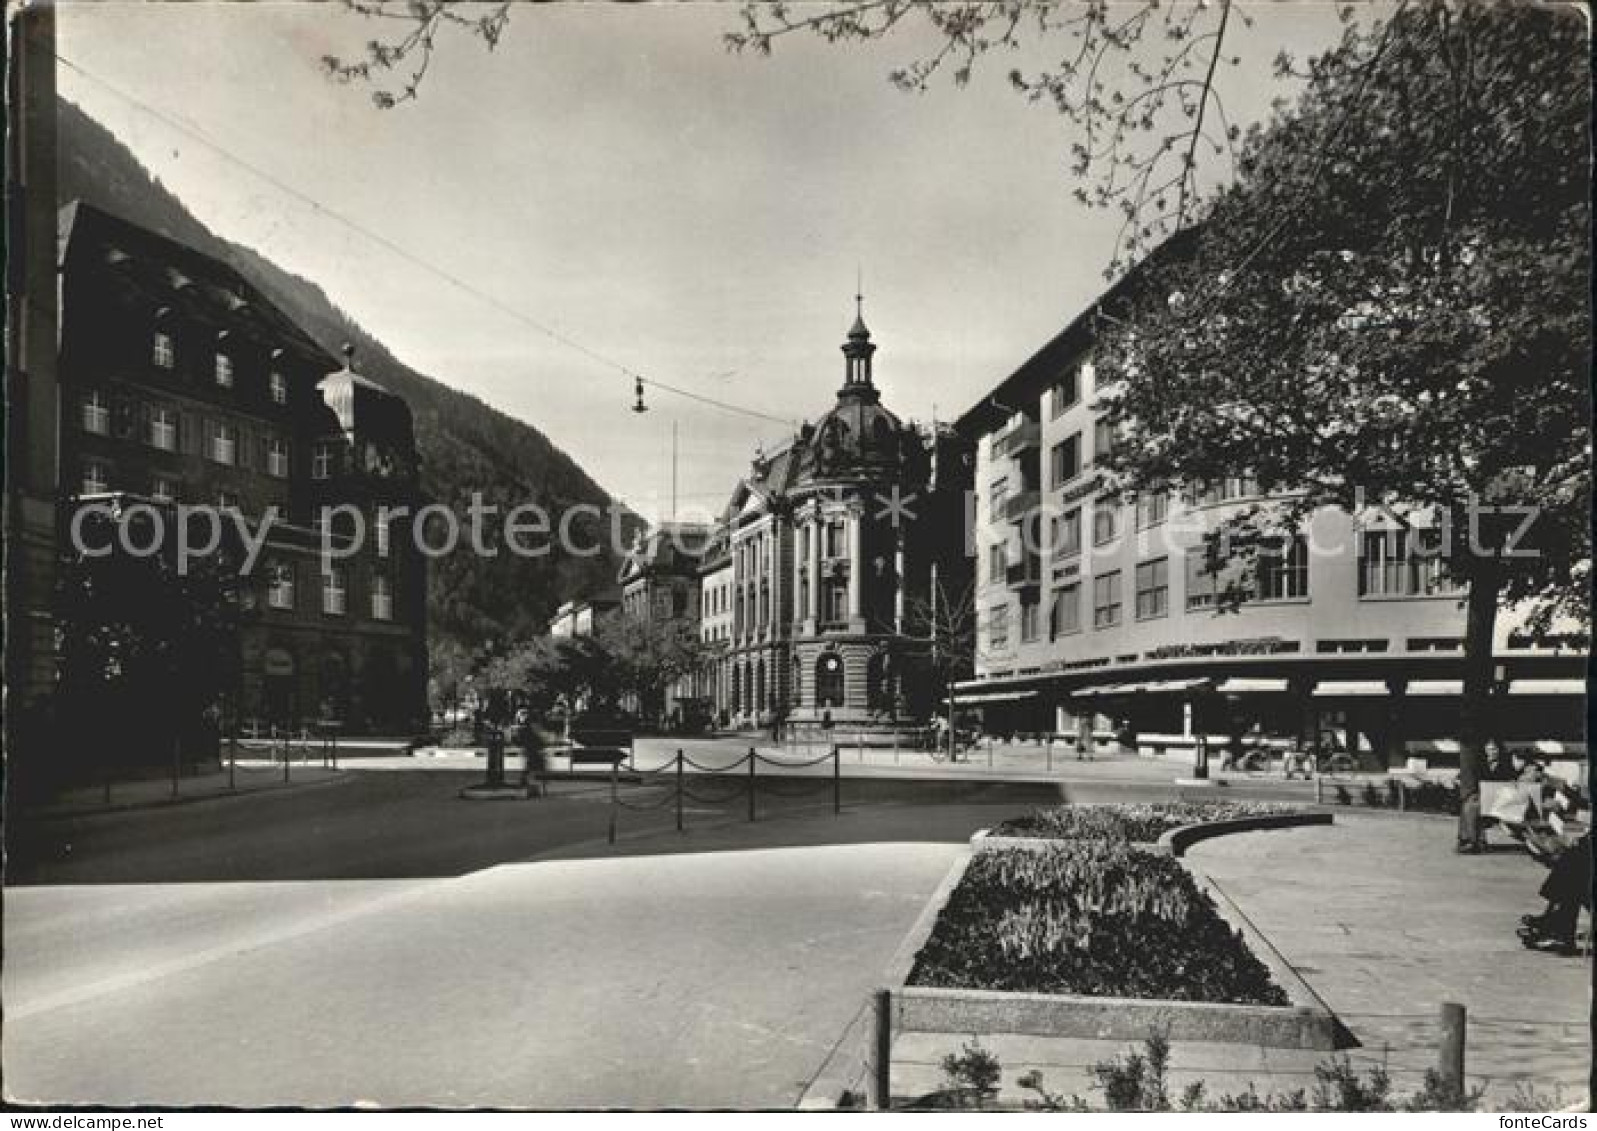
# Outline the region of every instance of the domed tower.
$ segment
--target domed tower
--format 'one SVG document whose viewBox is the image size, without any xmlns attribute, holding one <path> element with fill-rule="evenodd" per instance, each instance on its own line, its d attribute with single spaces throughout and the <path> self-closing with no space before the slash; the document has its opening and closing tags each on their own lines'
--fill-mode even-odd
<svg viewBox="0 0 1597 1131">
<path fill-rule="evenodd" d="M 841 348 L 845 361 L 844 380 L 833 407 L 813 426 L 805 425 L 796 440 L 797 474 L 789 494 L 794 536 L 792 591 L 794 595 L 789 682 L 793 721 L 802 724 L 829 719 L 841 727 L 885 730 L 909 722 L 900 679 L 913 644 L 906 636 L 906 557 L 915 546 L 914 496 L 926 489 L 930 460 L 922 436 L 883 406 L 871 372 L 876 346 L 863 319 L 862 300 L 858 295 L 856 317 Z"/>
</svg>

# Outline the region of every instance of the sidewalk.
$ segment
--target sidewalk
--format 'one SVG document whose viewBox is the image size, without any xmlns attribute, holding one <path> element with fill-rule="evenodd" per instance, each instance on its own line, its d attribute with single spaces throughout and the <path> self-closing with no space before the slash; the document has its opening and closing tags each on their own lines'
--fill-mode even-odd
<svg viewBox="0 0 1597 1131">
<path fill-rule="evenodd" d="M 330 784 L 346 779 L 342 771 L 325 768 L 318 764 L 291 764 L 286 782 L 282 764 L 240 761 L 231 775 L 225 764 L 220 771 L 178 778 L 176 790 L 170 777 L 79 787 L 68 790 L 40 803 L 16 802 L 16 815 L 30 819 L 46 819 L 154 808 L 253 793 Z"/>
</svg>

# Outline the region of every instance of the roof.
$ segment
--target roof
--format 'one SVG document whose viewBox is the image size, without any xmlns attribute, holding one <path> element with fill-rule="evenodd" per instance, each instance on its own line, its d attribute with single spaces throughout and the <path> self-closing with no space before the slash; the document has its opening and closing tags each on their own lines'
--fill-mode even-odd
<svg viewBox="0 0 1597 1131">
<path fill-rule="evenodd" d="M 956 420 L 955 429 L 970 438 L 998 427 L 1013 414 L 1002 404 L 1032 398 L 1058 379 L 1063 368 L 1094 341 L 1094 321 L 1101 311 L 1126 299 L 1135 287 L 1147 281 L 1148 273 L 1171 258 L 1189 253 L 1201 227 L 1195 226 L 1181 230 L 1167 239 L 1071 320 L 1064 328 Z"/>
<path fill-rule="evenodd" d="M 338 362 L 234 268 L 187 245 L 118 217 L 82 201 L 71 201 L 58 211 L 58 265 L 64 269 L 70 260 L 76 269 L 96 269 L 130 299 L 157 308 L 168 307 L 194 320 L 294 351 L 328 371 L 338 368 Z"/>
</svg>

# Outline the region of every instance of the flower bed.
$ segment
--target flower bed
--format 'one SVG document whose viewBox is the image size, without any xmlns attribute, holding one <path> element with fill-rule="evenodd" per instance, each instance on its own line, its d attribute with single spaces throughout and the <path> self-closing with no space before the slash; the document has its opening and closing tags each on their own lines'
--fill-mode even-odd
<svg viewBox="0 0 1597 1131">
<path fill-rule="evenodd" d="M 1029 849 L 1001 848 L 975 855 L 949 897 L 913 965 L 907 984 L 914 986 L 1278 1006 L 1288 1005 L 1287 995 L 1186 870 L 1174 859 L 1138 851 L 1123 843 L 1075 841 Z"/>
<path fill-rule="evenodd" d="M 1194 824 L 1304 813 L 1302 807 L 1279 803 L 1224 801 L 1183 802 L 1143 804 L 1065 805 L 1036 810 L 1025 816 L 1007 820 L 990 831 L 993 837 L 1007 837 L 1152 843 L 1172 829 Z"/>
</svg>

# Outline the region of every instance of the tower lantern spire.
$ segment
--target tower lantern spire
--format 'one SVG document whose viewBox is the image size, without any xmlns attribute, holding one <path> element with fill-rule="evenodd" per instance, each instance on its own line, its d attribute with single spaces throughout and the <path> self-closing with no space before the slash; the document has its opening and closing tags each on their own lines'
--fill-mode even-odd
<svg viewBox="0 0 1597 1131">
<path fill-rule="evenodd" d="M 843 392 L 854 390 L 873 390 L 872 377 L 872 357 L 877 347 L 870 339 L 870 333 L 863 319 L 863 301 L 862 288 L 856 291 L 856 318 L 841 349 L 845 356 L 845 380 Z"/>
</svg>

